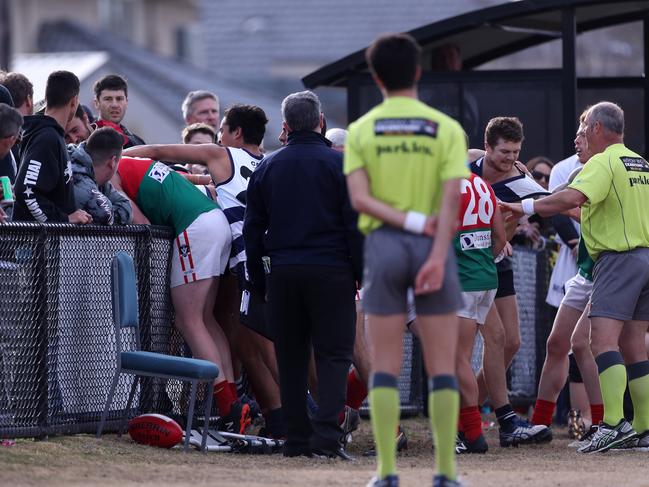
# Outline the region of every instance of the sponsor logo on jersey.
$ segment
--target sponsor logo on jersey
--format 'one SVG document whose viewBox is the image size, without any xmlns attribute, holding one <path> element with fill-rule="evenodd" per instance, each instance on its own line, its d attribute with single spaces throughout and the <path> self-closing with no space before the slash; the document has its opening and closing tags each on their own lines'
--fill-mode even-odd
<svg viewBox="0 0 649 487">
<path fill-rule="evenodd" d="M 419 154 L 432 155 L 433 153 L 430 147 L 426 145 L 419 144 L 415 141 L 411 141 L 410 144 L 405 141 L 398 144 L 384 144 L 376 146 L 376 152 L 377 156 L 381 156 L 383 154 Z"/>
<path fill-rule="evenodd" d="M 470 232 L 462 234 L 459 236 L 460 242 L 461 250 L 464 251 L 484 249 L 490 248 L 492 243 L 491 240 L 491 231 L 484 231 L 480 232 Z"/>
<path fill-rule="evenodd" d="M 166 178 L 170 174 L 170 170 L 164 163 L 156 162 L 152 167 L 147 176 L 153 179 L 162 184 Z"/>
<path fill-rule="evenodd" d="M 642 158 L 637 157 L 619 157 L 625 167 L 626 171 L 643 172 L 649 172 L 649 163 Z M 645 183 L 639 183 L 642 184 L 647 184 Z"/>
<path fill-rule="evenodd" d="M 640 175 L 638 176 L 634 176 L 629 178 L 630 186 L 633 187 L 636 185 L 649 185 L 649 177 L 645 175 Z"/>
<path fill-rule="evenodd" d="M 419 118 L 388 118 L 386 119 L 380 119 L 375 121 L 374 130 L 375 135 L 392 136 L 419 135 L 437 138 L 438 124 L 431 120 Z"/>
</svg>

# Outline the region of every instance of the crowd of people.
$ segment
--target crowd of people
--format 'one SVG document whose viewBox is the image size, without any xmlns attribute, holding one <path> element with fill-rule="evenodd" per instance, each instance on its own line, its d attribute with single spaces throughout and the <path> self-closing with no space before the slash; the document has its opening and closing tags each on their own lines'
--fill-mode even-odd
<svg viewBox="0 0 649 487">
<path fill-rule="evenodd" d="M 455 120 L 417 100 L 417 85 L 422 73 L 419 47 L 409 35 L 386 35 L 374 40 L 365 57 L 384 101 L 345 129 L 328 129 L 318 97 L 309 90 L 288 95 L 282 102 L 283 129 L 278 138 L 284 147 L 266 155 L 263 145 L 268 117 L 257 105 L 234 104 L 221 114 L 218 96 L 205 90 L 189 92 L 180 109 L 186 123 L 181 144 L 148 145 L 122 123 L 128 106 L 128 83 L 119 75 L 107 75 L 94 83 L 94 111 L 79 104 L 80 81 L 72 72 L 56 71 L 48 77 L 44 106 L 35 115 L 32 83 L 21 73 L 0 73 L 0 175 L 7 181 L 0 221 L 118 225 L 132 223 L 171 226 L 175 236 L 169 281 L 176 325 L 195 357 L 212 361 L 220 367 L 214 390 L 221 429 L 243 433 L 255 417 L 263 417 L 263 435 L 284 439 L 284 456 L 324 456 L 352 460 L 344 445 L 359 423 L 359 407 L 369 399 L 378 471 L 368 486 L 397 486 L 396 455 L 408 443 L 399 421 L 398 378 L 405 326 L 421 340 L 428 383 L 428 409 L 434 437 L 436 468 L 433 486 L 459 487 L 454 455 L 487 452 L 480 406 L 489 402 L 498 422 L 500 447 L 552 441 L 551 427 L 559 394 L 570 377 L 575 412 L 571 412 L 573 445 L 582 453 L 649 448 L 649 362 L 645 343 L 649 312 L 649 163 L 624 145 L 624 113 L 618 105 L 604 101 L 583 110 L 575 139 L 575 155 L 557 164 L 538 156 L 524 165 L 518 161 L 524 139 L 523 125 L 516 117 L 495 117 L 486 124 L 483 149 L 467 149 L 467 135 Z M 512 262 L 512 240 L 537 248 L 555 239 L 559 250 L 546 301 L 558 309 L 550 336 L 535 407 L 529 420 L 513 409 L 507 393 L 507 370 L 520 346 L 520 329 Z M 485 339 L 481 370 L 474 375 L 470 360 L 478 332 Z M 627 383 L 634 410 L 632 424 L 625 415 L 623 399 Z M 238 386 L 247 377 L 250 393 Z"/>
</svg>

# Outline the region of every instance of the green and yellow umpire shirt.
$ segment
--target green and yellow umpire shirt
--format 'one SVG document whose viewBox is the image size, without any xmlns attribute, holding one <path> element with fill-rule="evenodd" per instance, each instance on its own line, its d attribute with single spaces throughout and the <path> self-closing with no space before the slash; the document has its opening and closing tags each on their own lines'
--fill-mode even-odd
<svg viewBox="0 0 649 487">
<path fill-rule="evenodd" d="M 596 260 L 601 252 L 609 251 L 620 252 L 628 251 L 640 247 L 649 247 L 649 162 L 620 143 L 611 145 L 604 151 L 593 156 L 586 164 L 569 187 L 578 190 L 588 198 L 581 211 L 581 230 L 589 256 Z"/>
<path fill-rule="evenodd" d="M 466 166 L 467 149 L 463 130 L 455 120 L 415 99 L 408 97 L 389 97 L 350 126 L 344 155 L 344 173 L 348 174 L 363 167 L 367 172 L 372 196 L 401 211 L 416 211 L 429 215 L 438 213 L 441 202 L 443 183 L 448 180 L 468 177 L 470 173 Z M 381 226 L 384 222 L 362 213 L 359 218 L 359 229 L 366 235 Z"/>
</svg>

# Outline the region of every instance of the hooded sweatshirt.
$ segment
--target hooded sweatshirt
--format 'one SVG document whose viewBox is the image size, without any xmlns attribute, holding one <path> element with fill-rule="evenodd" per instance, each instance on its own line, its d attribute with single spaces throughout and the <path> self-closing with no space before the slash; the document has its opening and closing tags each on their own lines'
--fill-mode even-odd
<svg viewBox="0 0 649 487">
<path fill-rule="evenodd" d="M 46 115 L 25 116 L 20 154 L 20 164 L 16 178 L 13 221 L 35 221 L 43 223 L 68 222 L 68 215 L 76 211 L 73 186 L 72 167 L 68 155 L 64 139 L 64 130 L 55 119 Z"/>
<path fill-rule="evenodd" d="M 75 200 L 78 207 L 91 215 L 95 224 L 110 225 L 120 225 L 132 223 L 132 210 L 130 202 L 126 197 L 112 187 L 112 183 L 108 182 L 99 187 L 95 177 L 92 159 L 85 149 L 86 144 L 84 142 L 78 145 L 69 144 L 67 148 L 72 164 Z"/>
</svg>

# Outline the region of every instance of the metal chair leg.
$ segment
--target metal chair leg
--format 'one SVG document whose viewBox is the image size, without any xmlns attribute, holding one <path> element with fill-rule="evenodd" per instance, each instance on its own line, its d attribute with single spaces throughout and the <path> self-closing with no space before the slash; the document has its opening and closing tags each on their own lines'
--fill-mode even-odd
<svg viewBox="0 0 649 487">
<path fill-rule="evenodd" d="M 118 437 L 121 437 L 125 429 L 126 421 L 127 416 L 130 409 L 138 383 L 140 380 L 139 376 L 135 375 L 133 381 L 126 406 L 120 422 L 120 425 L 118 433 Z"/>
<path fill-rule="evenodd" d="M 197 392 L 197 380 L 192 380 L 191 394 L 187 420 L 186 430 L 185 435 L 185 439 L 183 451 L 186 452 L 188 451 L 192 425 L 195 404 Z"/>
<path fill-rule="evenodd" d="M 204 414 L 204 422 L 202 438 L 201 447 L 201 451 L 205 452 L 207 451 L 206 446 L 207 438 L 209 427 L 209 420 L 211 415 L 211 411 L 213 396 L 214 381 L 208 381 L 205 385 L 205 400 L 206 402 Z"/>
<path fill-rule="evenodd" d="M 96 437 L 100 439 L 103 429 L 107 415 L 113 400 L 115 390 L 119 380 L 120 372 L 121 371 L 117 370 L 114 375 L 113 379 L 103 411 L 101 417 L 99 425 L 96 433 Z"/>
</svg>

